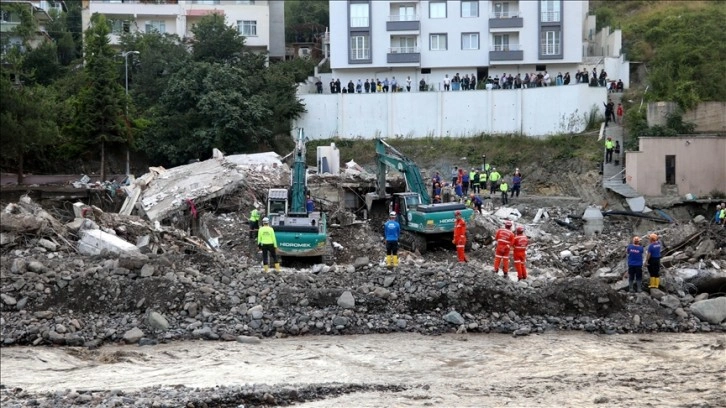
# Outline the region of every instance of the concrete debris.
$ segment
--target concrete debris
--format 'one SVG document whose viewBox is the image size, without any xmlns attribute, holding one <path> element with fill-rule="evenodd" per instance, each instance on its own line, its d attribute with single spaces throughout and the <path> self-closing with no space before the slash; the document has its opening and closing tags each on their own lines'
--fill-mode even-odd
<svg viewBox="0 0 726 408">
<path fill-rule="evenodd" d="M 644 212 L 645 208 L 645 198 L 642 196 L 638 196 L 636 197 L 626 198 L 626 201 L 631 211 L 640 213 Z"/>
</svg>

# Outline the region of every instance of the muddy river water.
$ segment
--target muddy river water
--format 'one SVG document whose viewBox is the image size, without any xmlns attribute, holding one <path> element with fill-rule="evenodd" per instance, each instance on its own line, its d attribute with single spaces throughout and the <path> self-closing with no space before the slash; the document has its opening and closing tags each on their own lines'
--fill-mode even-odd
<svg viewBox="0 0 726 408">
<path fill-rule="evenodd" d="M 521 407 L 649 406 L 656 407 L 683 406 L 726 407 L 726 334 L 661 334 L 600 336 L 582 333 L 549 333 L 518 338 L 494 334 L 455 334 L 430 337 L 410 334 L 304 337 L 265 340 L 260 344 L 243 344 L 235 342 L 180 342 L 149 347 L 127 346 L 107 346 L 95 351 L 71 348 L 13 347 L 0 349 L 1 381 L 6 387 L 21 387 L 28 391 L 121 389 L 130 392 L 147 386 L 183 384 L 190 387 L 244 384 L 313 384 L 330 383 L 397 384 L 409 387 L 402 392 L 369 392 L 344 395 L 298 405 L 304 407 L 403 407 L 426 406 L 442 407 L 498 406 Z"/>
</svg>

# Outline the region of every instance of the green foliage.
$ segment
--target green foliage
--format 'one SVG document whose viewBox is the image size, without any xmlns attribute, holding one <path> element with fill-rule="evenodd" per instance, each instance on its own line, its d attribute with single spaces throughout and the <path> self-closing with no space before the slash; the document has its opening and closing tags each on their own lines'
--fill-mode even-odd
<svg viewBox="0 0 726 408">
<path fill-rule="evenodd" d="M 57 141 L 58 131 L 54 106 L 56 102 L 52 89 L 40 86 L 17 86 L 11 82 L 6 72 L 3 69 L 0 78 L 0 128 L 6 137 L 3 137 L 3 147 L 0 151 L 0 156 L 4 167 L 14 168 L 19 175 L 23 175 L 24 162 L 29 154 Z"/>
<path fill-rule="evenodd" d="M 19 21 L 19 24 L 12 28 L 12 33 L 21 38 L 23 45 L 27 47 L 30 41 L 35 38 L 38 28 L 38 24 L 32 13 L 32 6 L 30 3 L 10 2 L 2 2 L 0 5 L 0 10 L 1 10 L 9 14 L 11 21 Z"/>
<path fill-rule="evenodd" d="M 58 60 L 58 53 L 55 43 L 49 42 L 42 44 L 26 53 L 22 62 L 22 70 L 26 73 L 27 77 L 24 82 L 25 84 L 34 83 L 38 83 L 44 85 L 49 85 L 57 79 L 61 70 L 61 66 Z"/>
<path fill-rule="evenodd" d="M 127 125 L 124 111 L 126 100 L 124 88 L 120 85 L 116 67 L 118 63 L 116 58 L 117 54 L 110 45 L 109 35 L 110 31 L 104 15 L 94 14 L 91 19 L 90 27 L 85 31 L 85 50 L 86 62 L 84 68 L 86 84 L 77 96 L 76 105 L 74 116 L 75 144 L 82 146 L 89 149 L 97 146 L 101 148 L 102 176 L 105 176 L 105 148 L 108 143 L 130 144 L 131 132 Z"/>
<path fill-rule="evenodd" d="M 194 43 L 192 49 L 192 57 L 195 61 L 216 62 L 229 62 L 240 57 L 244 49 L 245 42 L 244 38 L 235 27 L 225 25 L 225 19 L 224 15 L 215 13 L 202 18 L 199 23 L 194 25 L 191 30 L 194 34 Z"/>
<path fill-rule="evenodd" d="M 313 75 L 316 63 L 317 62 L 311 59 L 297 58 L 292 60 L 276 62 L 270 64 L 270 71 L 273 72 L 278 73 L 288 78 L 291 78 L 296 83 L 304 82 L 309 76 Z"/>
<path fill-rule="evenodd" d="M 299 0 L 285 0 L 285 30 L 287 42 L 315 42 L 316 36 L 324 33 L 329 24 L 329 5 L 328 1 L 322 0 L 307 0 L 303 1 Z"/>
</svg>

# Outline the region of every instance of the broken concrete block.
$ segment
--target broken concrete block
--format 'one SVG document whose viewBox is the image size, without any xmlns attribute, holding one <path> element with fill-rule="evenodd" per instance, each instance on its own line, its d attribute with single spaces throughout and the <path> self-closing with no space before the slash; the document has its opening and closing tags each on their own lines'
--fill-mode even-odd
<svg viewBox="0 0 726 408">
<path fill-rule="evenodd" d="M 48 251 L 55 252 L 57 249 L 58 245 L 50 240 L 46 239 L 43 238 L 38 241 L 38 245 L 48 250 Z"/>
<path fill-rule="evenodd" d="M 2 232 L 4 233 L 0 233 L 0 246 L 4 246 L 12 243 L 16 241 L 17 236 L 15 234 Z"/>
<path fill-rule="evenodd" d="M 533 220 L 534 223 L 539 223 L 539 222 L 542 217 L 544 213 L 544 209 L 542 208 L 541 208 L 537 211 L 536 215 Z"/>
<path fill-rule="evenodd" d="M 634 197 L 626 198 L 626 201 L 632 212 L 643 212 L 645 208 L 645 200 L 643 196 L 637 196 L 639 197 Z"/>
<path fill-rule="evenodd" d="M 706 218 L 702 215 L 697 215 L 697 216 L 693 218 L 693 222 L 696 223 L 702 223 L 706 221 Z"/>
<path fill-rule="evenodd" d="M 98 255 L 104 250 L 115 253 L 123 254 L 124 253 L 140 253 L 139 249 L 134 245 L 114 235 L 98 230 L 85 230 L 81 232 L 81 240 L 79 241 L 78 250 L 81 254 L 88 255 Z"/>
<path fill-rule="evenodd" d="M 145 235 L 137 238 L 136 247 L 143 253 L 147 253 L 151 252 L 150 245 L 150 239 L 151 239 L 150 235 Z"/>
</svg>

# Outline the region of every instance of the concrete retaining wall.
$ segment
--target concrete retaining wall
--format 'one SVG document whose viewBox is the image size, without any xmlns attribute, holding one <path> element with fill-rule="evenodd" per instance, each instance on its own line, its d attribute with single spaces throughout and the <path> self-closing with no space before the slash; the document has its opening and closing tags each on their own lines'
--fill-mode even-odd
<svg viewBox="0 0 726 408">
<path fill-rule="evenodd" d="M 713 133 L 726 134 L 726 115 L 723 114 L 726 112 L 726 102 L 702 102 L 694 109 L 687 112 L 683 115 L 683 121 L 696 124 L 696 132 L 703 133 Z M 647 105 L 647 118 L 648 126 L 665 125 L 667 120 L 667 116 L 678 111 L 678 105 L 674 102 L 654 102 Z"/>
<path fill-rule="evenodd" d="M 576 133 L 585 130 L 587 116 L 592 108 L 603 114 L 602 102 L 607 99 L 606 88 L 594 88 L 584 85 L 576 85 L 513 90 L 391 93 L 359 94 L 317 94 L 299 95 L 306 106 L 307 111 L 293 126 L 305 128 L 305 134 L 309 139 L 343 138 L 408 137 L 421 138 L 429 136 L 442 136 L 463 137 L 481 134 L 520 134 L 537 137 L 561 133 Z"/>
</svg>

